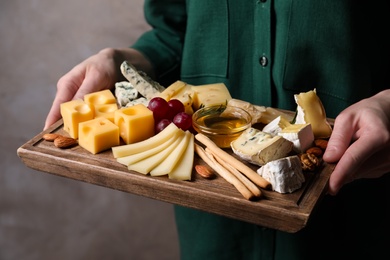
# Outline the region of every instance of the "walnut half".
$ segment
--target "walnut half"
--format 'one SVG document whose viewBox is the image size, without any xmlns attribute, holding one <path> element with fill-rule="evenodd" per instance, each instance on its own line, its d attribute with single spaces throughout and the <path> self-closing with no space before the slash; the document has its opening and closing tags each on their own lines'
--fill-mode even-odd
<svg viewBox="0 0 390 260">
<path fill-rule="evenodd" d="M 313 154 L 309 153 L 301 153 L 300 155 L 299 153 L 300 162 L 301 160 L 302 169 L 308 171 L 315 171 L 321 164 L 322 160 Z"/>
</svg>

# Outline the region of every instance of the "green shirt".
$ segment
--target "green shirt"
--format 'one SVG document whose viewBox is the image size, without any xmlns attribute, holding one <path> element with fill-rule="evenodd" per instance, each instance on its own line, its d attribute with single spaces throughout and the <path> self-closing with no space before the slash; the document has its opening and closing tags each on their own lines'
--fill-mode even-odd
<svg viewBox="0 0 390 260">
<path fill-rule="evenodd" d="M 256 104 L 293 110 L 297 107 L 292 95 L 316 89 L 329 117 L 336 117 L 338 113 L 351 104 L 387 88 L 390 82 L 389 72 L 390 42 L 387 38 L 390 10 L 389 1 L 330 0 L 326 1 L 262 0 L 245 1 L 231 0 L 160 0 L 145 2 L 145 16 L 153 29 L 142 36 L 133 46 L 150 59 L 161 82 L 166 85 L 179 79 L 192 84 L 224 82 L 234 98 L 242 99 Z M 346 187 L 335 197 L 326 197 L 305 229 L 293 235 L 181 207 L 176 207 L 178 228 L 183 259 L 333 259 L 336 254 L 350 258 L 367 256 L 371 258 L 377 254 L 388 255 L 386 248 L 390 243 L 389 237 L 390 184 L 388 174 L 380 179 L 356 181 Z"/>
</svg>

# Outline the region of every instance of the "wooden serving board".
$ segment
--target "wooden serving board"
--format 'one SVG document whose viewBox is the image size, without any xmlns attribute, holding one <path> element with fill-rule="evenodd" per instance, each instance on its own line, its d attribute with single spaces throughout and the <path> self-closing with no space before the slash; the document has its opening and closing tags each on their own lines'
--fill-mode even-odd
<svg viewBox="0 0 390 260">
<path fill-rule="evenodd" d="M 204 179 L 196 174 L 193 169 L 192 181 L 183 181 L 171 180 L 167 176 L 153 177 L 128 170 L 125 166 L 115 160 L 110 150 L 94 155 L 78 145 L 69 149 L 59 149 L 51 142 L 43 140 L 43 135 L 47 133 L 56 133 L 67 135 L 63 128 L 62 119 L 48 129 L 37 135 L 17 149 L 17 154 L 28 167 L 40 171 L 121 191 L 143 196 L 157 200 L 205 211 L 279 230 L 294 233 L 305 227 L 313 211 L 325 193 L 330 175 L 335 165 L 324 164 L 318 172 L 310 173 L 305 173 L 306 180 L 303 187 L 290 194 L 281 194 L 276 192 L 263 190 L 263 198 L 256 201 L 248 201 L 230 184 L 220 177 L 210 180 Z M 205 164 L 196 154 L 194 164 Z M 259 167 L 251 165 L 255 170 Z"/>
</svg>

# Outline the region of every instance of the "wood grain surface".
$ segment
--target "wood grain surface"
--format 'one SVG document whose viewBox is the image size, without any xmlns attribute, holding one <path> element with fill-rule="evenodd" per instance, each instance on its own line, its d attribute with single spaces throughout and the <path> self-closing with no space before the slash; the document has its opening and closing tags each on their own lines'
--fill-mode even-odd
<svg viewBox="0 0 390 260">
<path fill-rule="evenodd" d="M 303 187 L 290 194 L 282 194 L 272 191 L 262 190 L 263 197 L 256 201 L 248 201 L 230 184 L 219 176 L 211 180 L 200 177 L 193 169 L 192 181 L 183 181 L 171 180 L 167 176 L 153 177 L 128 170 L 125 166 L 115 160 L 110 150 L 94 155 L 77 145 L 69 149 L 59 149 L 51 142 L 43 140 L 42 136 L 46 133 L 55 133 L 67 135 L 63 128 L 62 119 L 45 131 L 40 133 L 17 149 L 17 153 L 26 166 L 39 171 L 93 184 L 170 203 L 192 208 L 260 225 L 266 227 L 293 233 L 298 231 L 305 227 L 311 215 L 325 193 L 330 175 L 335 165 L 324 164 L 319 171 L 311 173 L 305 173 L 306 180 Z M 205 164 L 196 154 L 194 164 Z M 256 170 L 257 166 L 247 164 Z"/>
</svg>

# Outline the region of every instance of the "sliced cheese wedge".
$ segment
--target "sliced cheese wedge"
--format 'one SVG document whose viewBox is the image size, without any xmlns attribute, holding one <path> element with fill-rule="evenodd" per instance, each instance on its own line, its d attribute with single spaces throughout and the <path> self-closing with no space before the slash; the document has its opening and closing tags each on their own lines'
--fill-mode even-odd
<svg viewBox="0 0 390 260">
<path fill-rule="evenodd" d="M 291 125 L 287 118 L 286 119 L 283 115 L 279 116 L 263 127 L 262 131 L 268 133 L 272 135 L 276 135 L 280 132 L 285 128 Z"/>
<path fill-rule="evenodd" d="M 317 95 L 315 89 L 304 93 L 300 93 L 293 96 L 298 106 L 297 107 L 296 124 L 304 124 L 311 123 L 312 127 L 315 138 L 329 138 L 332 132 L 332 129 L 330 125 L 327 120 L 325 110 L 322 103 L 320 99 Z"/>
<path fill-rule="evenodd" d="M 184 132 L 182 130 L 181 133 L 179 137 L 169 146 L 164 150 L 158 153 L 146 158 L 145 159 L 129 165 L 128 168 L 130 170 L 136 171 L 143 174 L 147 174 L 158 165 L 168 157 L 182 141 L 182 139 L 186 136 Z"/>
<path fill-rule="evenodd" d="M 163 98 L 168 101 L 176 95 L 183 89 L 185 88 L 187 84 L 184 82 L 179 80 L 173 83 L 169 86 L 162 92 L 158 95 L 158 96 Z"/>
<path fill-rule="evenodd" d="M 124 145 L 112 147 L 112 150 L 114 158 L 117 158 L 126 156 L 142 152 L 153 148 L 165 142 L 170 139 L 173 135 L 177 134 L 178 131 L 182 131 L 175 124 L 171 123 L 162 131 L 148 139 L 135 143 Z"/>
<path fill-rule="evenodd" d="M 270 161 L 275 160 L 286 156 L 292 151 L 293 143 L 287 140 L 280 136 L 272 136 L 272 135 L 251 127 L 244 131 L 236 140 L 231 143 L 231 147 L 234 153 L 242 159 L 257 165 L 261 166 L 265 164 Z"/>
<path fill-rule="evenodd" d="M 180 142 L 170 154 L 165 158 L 163 162 L 162 162 L 150 171 L 150 175 L 153 176 L 159 176 L 166 175 L 172 171 L 172 170 L 179 161 L 185 152 L 189 142 L 191 134 L 189 131 L 186 131 L 184 136 L 181 140 Z"/>
<path fill-rule="evenodd" d="M 178 163 L 176 165 L 173 169 L 168 175 L 169 179 L 182 180 L 191 180 L 192 172 L 194 161 L 194 135 L 190 135 L 190 139 L 185 152 Z"/>
<path fill-rule="evenodd" d="M 138 153 L 122 157 L 117 158 L 117 161 L 122 164 L 127 166 L 135 163 L 153 155 L 165 149 L 173 143 L 180 135 L 180 131 L 176 131 L 178 132 L 175 134 L 169 139 L 165 142 L 151 149 Z"/>
</svg>

